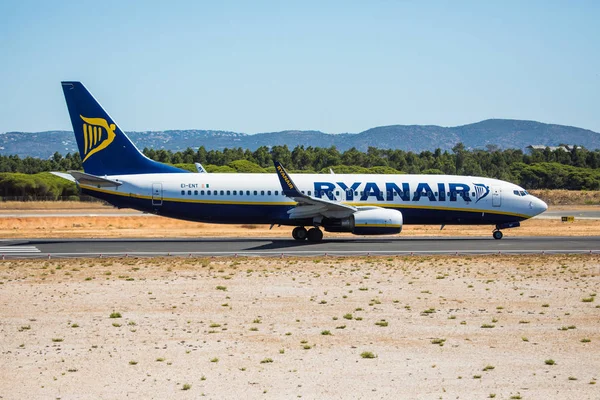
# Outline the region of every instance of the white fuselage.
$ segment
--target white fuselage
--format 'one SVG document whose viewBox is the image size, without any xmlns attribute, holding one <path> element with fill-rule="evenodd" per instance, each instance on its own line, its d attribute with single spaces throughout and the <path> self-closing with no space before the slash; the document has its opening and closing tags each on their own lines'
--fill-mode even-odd
<svg viewBox="0 0 600 400">
<path fill-rule="evenodd" d="M 404 224 L 424 223 L 449 224 L 456 223 L 493 224 L 499 221 L 522 220 L 539 214 L 547 209 L 546 204 L 515 184 L 490 178 L 444 175 L 379 175 L 357 174 L 290 174 L 299 190 L 308 195 L 359 207 L 372 206 L 397 209 L 404 213 Z M 174 217 L 193 220 L 229 223 L 253 221 L 267 223 L 286 223 L 284 214 L 279 211 L 293 207 L 296 203 L 283 194 L 276 174 L 224 174 L 170 173 L 109 176 L 105 177 L 122 182 L 122 186 L 100 188 L 82 185 L 90 194 L 105 198 L 117 206 L 130 207 Z M 296 221 L 288 221 L 288 225 L 294 225 Z"/>
</svg>

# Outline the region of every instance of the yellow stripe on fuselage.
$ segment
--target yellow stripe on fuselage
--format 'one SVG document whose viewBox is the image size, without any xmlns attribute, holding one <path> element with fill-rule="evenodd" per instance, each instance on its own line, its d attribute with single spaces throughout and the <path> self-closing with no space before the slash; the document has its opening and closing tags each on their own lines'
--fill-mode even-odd
<svg viewBox="0 0 600 400">
<path fill-rule="evenodd" d="M 419 209 L 437 211 L 457 211 L 479 213 L 485 213 L 499 215 L 513 216 L 526 219 L 531 218 L 529 215 L 496 210 L 465 208 L 425 205 L 393 204 L 363 203 L 349 202 L 343 202 L 339 203 L 359 207 L 371 206 L 384 208 L 405 209 Z M 233 205 L 254 205 L 277 206 L 293 206 L 297 204 L 296 202 L 265 202 L 243 201 L 213 200 L 194 199 L 168 198 L 162 197 L 162 201 L 168 201 L 184 203 L 212 204 Z M 152 196 L 143 195 L 132 193 L 122 193 L 114 191 L 102 189 L 80 183 L 80 187 L 90 190 L 125 197 L 144 199 L 152 200 Z"/>
<path fill-rule="evenodd" d="M 403 226 L 401 225 L 381 224 L 355 224 L 355 227 L 358 227 L 363 228 L 368 227 L 395 228 L 400 228 Z"/>
<path fill-rule="evenodd" d="M 473 212 L 493 214 L 506 215 L 515 216 L 525 218 L 530 218 L 532 217 L 524 214 L 514 213 L 504 211 L 483 209 L 464 208 L 452 207 L 440 206 L 422 205 L 400 204 L 389 204 L 367 203 L 359 203 L 354 202 L 350 203 L 343 203 L 348 205 L 357 206 L 372 206 L 386 208 L 396 208 L 419 209 L 427 209 L 445 211 L 456 211 Z"/>
</svg>

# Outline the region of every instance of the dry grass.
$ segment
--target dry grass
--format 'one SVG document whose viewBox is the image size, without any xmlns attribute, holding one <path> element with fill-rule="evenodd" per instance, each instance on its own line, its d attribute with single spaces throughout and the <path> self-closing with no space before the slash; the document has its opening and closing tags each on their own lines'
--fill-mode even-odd
<svg viewBox="0 0 600 400">
<path fill-rule="evenodd" d="M 518 395 L 525 399 L 567 398 L 586 399 L 599 398 L 596 382 L 600 368 L 597 302 L 580 301 L 600 290 L 600 256 L 398 257 L 291 259 L 201 258 L 36 260 L 0 262 L 0 338 L 3 366 L 0 381 L 0 395 L 7 398 L 172 398 L 184 396 L 226 399 L 243 398 L 399 398 L 486 398 L 492 393 L 504 400 Z M 120 312 L 122 319 L 110 319 L 112 312 Z M 375 324 L 383 319 L 388 323 L 384 328 Z M 375 358 L 361 358 L 370 351 Z M 351 312 L 352 320 L 342 317 Z"/>
<path fill-rule="evenodd" d="M 138 216 L 99 216 L 0 218 L 0 237 L 5 238 L 97 238 L 162 237 L 168 238 L 181 237 L 287 237 L 291 235 L 291 227 L 282 226 L 269 229 L 269 225 L 223 225 L 199 223 L 178 220 L 150 215 Z M 581 236 L 600 235 L 600 223 L 596 220 L 577 220 L 572 223 L 563 223 L 557 220 L 535 219 L 524 221 L 521 228 L 506 230 L 505 236 L 553 236 L 558 234 L 568 236 Z M 441 232 L 439 226 L 410 225 L 403 227 L 402 236 L 490 236 L 492 230 L 492 226 L 446 226 Z M 349 236 L 350 234 L 325 233 L 327 237 Z"/>
<path fill-rule="evenodd" d="M 600 205 L 600 191 L 581 191 L 559 190 L 530 190 L 529 192 L 533 195 L 545 201 L 549 205 Z"/>
<path fill-rule="evenodd" d="M 291 227 L 274 227 L 271 231 L 268 225 L 220 225 L 189 222 L 141 214 L 137 216 L 126 215 L 118 217 L 104 214 L 130 214 L 135 210 L 125 209 L 121 210 L 95 202 L 0 202 L 0 214 L 26 213 L 53 214 L 88 211 L 95 216 L 33 217 L 14 217 L 0 218 L 0 238 L 83 238 L 112 237 L 116 238 L 139 237 L 223 237 L 231 236 L 286 237 L 290 235 Z M 600 224 L 593 220 L 577 220 L 573 223 L 563 223 L 557 220 L 537 219 L 525 221 L 519 229 L 504 231 L 507 236 L 544 236 L 560 234 L 570 236 L 600 235 Z M 573 205 L 600 201 L 600 192 L 552 190 L 553 191 L 532 191 L 533 194 L 540 196 L 550 204 L 561 204 L 551 209 L 589 209 L 589 205 Z M 406 236 L 486 236 L 491 234 L 491 226 L 447 226 L 441 232 L 438 226 L 406 225 L 401 235 Z M 350 234 L 334 234 L 327 233 L 327 237 L 346 236 Z"/>
</svg>

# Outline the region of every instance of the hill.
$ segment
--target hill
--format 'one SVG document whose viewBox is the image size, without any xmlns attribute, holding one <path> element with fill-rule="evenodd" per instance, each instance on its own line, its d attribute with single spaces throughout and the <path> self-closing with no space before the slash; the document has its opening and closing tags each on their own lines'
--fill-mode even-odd
<svg viewBox="0 0 600 400">
<path fill-rule="evenodd" d="M 417 152 L 439 148 L 448 150 L 461 141 L 467 149 L 484 148 L 488 145 L 496 145 L 502 149 L 511 148 L 524 149 L 530 144 L 553 146 L 561 144 L 574 144 L 585 147 L 591 150 L 600 148 L 600 133 L 575 127 L 522 120 L 491 119 L 476 123 L 454 127 L 445 127 L 430 125 L 396 125 L 377 127 L 358 133 L 329 134 L 318 131 L 301 131 L 293 130 L 278 132 L 251 134 L 223 131 L 201 130 L 178 130 L 135 132 L 127 133 L 138 148 L 166 149 L 175 151 L 204 146 L 207 150 L 239 147 L 253 151 L 262 146 L 286 145 L 290 148 L 300 145 L 319 147 L 335 146 L 342 151 L 354 147 L 365 152 L 369 146 L 386 149 L 391 148 Z M 0 134 L 0 154 L 47 158 L 56 152 L 63 154 L 75 152 L 77 149 L 73 133 L 68 131 L 47 131 L 38 133 L 9 132 Z"/>
</svg>

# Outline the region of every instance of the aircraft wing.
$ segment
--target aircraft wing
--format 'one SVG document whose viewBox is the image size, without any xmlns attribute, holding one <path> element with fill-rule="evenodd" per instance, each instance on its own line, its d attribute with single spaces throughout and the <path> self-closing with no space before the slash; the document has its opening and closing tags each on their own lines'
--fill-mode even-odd
<svg viewBox="0 0 600 400">
<path fill-rule="evenodd" d="M 292 199 L 298 203 L 294 208 L 288 211 L 291 219 L 315 217 L 320 216 L 342 218 L 350 215 L 358 210 L 356 207 L 325 199 L 315 197 L 304 194 L 298 189 L 285 169 L 278 161 L 274 161 L 275 168 L 282 187 L 282 193 L 286 196 Z"/>
</svg>

